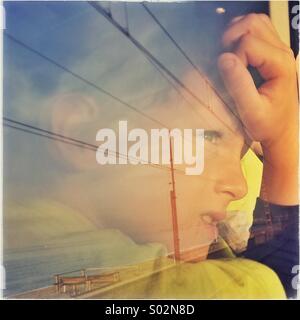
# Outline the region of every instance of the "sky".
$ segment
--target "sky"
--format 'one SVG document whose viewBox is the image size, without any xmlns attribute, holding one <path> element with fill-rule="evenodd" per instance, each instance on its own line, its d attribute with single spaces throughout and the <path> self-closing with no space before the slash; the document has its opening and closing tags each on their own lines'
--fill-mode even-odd
<svg viewBox="0 0 300 320">
<path fill-rule="evenodd" d="M 5 2 L 6 16 L 6 32 L 31 47 L 139 109 L 155 117 L 159 117 L 168 125 L 175 125 L 182 121 L 181 112 L 188 110 L 188 105 L 137 49 L 101 15 L 85 2 L 11 2 Z M 124 192 L 124 180 L 129 179 L 137 195 L 141 192 L 140 207 L 157 199 L 153 209 L 169 210 L 169 177 L 167 172 L 152 169 L 123 168 L 101 170 L 95 161 L 95 155 L 89 151 L 81 150 L 7 128 L 4 128 L 4 204 L 21 203 L 25 206 L 38 199 L 52 199 L 74 208 L 99 227 L 103 226 L 103 220 L 112 222 L 111 212 L 120 212 L 128 201 Z M 116 128 L 119 120 L 128 120 L 130 127 L 151 128 L 154 124 L 103 94 L 4 36 L 4 116 L 95 144 L 96 132 L 102 127 Z M 242 7 L 235 3 L 228 3 L 226 16 L 217 15 L 215 11 L 219 4 L 215 2 L 203 4 L 190 2 L 185 4 L 148 4 L 150 9 L 178 42 L 195 64 L 209 76 L 215 77 L 215 60 L 220 50 L 219 39 L 225 25 L 230 17 L 258 8 L 252 3 L 244 3 Z M 139 3 L 112 3 L 111 8 L 113 16 L 120 24 L 125 25 L 125 9 L 127 10 L 130 33 L 179 78 L 191 84 L 197 76 L 191 66 L 174 46 Z M 141 182 L 150 175 L 153 179 L 140 190 Z M 190 110 L 186 117 L 186 122 L 194 117 Z M 113 203 L 116 197 L 121 204 Z M 151 189 L 151 198 L 147 197 Z"/>
</svg>

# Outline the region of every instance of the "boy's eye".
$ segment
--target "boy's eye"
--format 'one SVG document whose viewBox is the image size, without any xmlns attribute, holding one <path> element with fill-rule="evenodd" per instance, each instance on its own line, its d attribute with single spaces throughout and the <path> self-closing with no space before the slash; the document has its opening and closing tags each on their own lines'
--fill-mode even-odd
<svg viewBox="0 0 300 320">
<path fill-rule="evenodd" d="M 219 139 L 223 136 L 222 135 L 219 131 L 211 130 L 205 130 L 204 133 L 204 139 L 210 142 L 215 144 L 218 143 Z"/>
</svg>

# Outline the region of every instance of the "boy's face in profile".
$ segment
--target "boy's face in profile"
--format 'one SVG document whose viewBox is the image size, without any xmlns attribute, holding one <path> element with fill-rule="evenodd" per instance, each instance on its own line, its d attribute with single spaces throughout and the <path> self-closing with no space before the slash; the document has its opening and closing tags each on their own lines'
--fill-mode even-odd
<svg viewBox="0 0 300 320">
<path fill-rule="evenodd" d="M 204 172 L 199 176 L 189 176 L 184 174 L 185 165 L 175 165 L 175 171 L 179 233 L 181 250 L 187 250 L 196 247 L 201 247 L 201 252 L 195 253 L 202 256 L 207 254 L 208 247 L 218 236 L 216 224 L 226 216 L 226 208 L 230 201 L 239 199 L 246 194 L 247 188 L 241 169 L 240 161 L 245 143 L 244 134 L 239 121 L 218 97 L 213 90 L 198 81 L 190 74 L 186 79 L 204 103 L 204 106 L 191 102 L 194 111 L 187 109 L 192 106 L 179 106 L 174 103 L 176 98 L 170 97 L 166 105 L 152 108 L 153 114 L 157 114 L 166 123 L 172 123 L 172 128 L 200 128 L 205 129 L 204 159 Z M 89 206 L 98 209 L 91 218 L 101 227 L 118 229 L 129 235 L 138 243 L 158 242 L 166 245 L 169 251 L 173 251 L 173 238 L 169 190 L 170 170 L 159 170 L 143 165 L 112 165 L 101 166 L 96 163 L 95 155 L 87 150 L 75 151 L 71 148 L 61 147 L 58 142 L 56 147 L 60 149 L 59 157 L 70 160 L 76 169 L 70 176 L 63 180 L 59 189 L 65 199 L 81 210 L 89 211 Z M 74 132 L 82 132 L 99 116 L 97 103 L 89 97 L 71 95 L 59 97 L 50 105 L 53 110 L 52 119 L 53 126 L 61 132 L 70 128 L 74 137 Z M 72 109 L 72 118 L 68 117 Z"/>
<path fill-rule="evenodd" d="M 193 251 L 194 256 L 205 256 L 209 246 L 218 236 L 216 224 L 226 217 L 226 208 L 231 201 L 242 198 L 247 192 L 247 184 L 242 172 L 240 160 L 247 148 L 246 135 L 241 125 L 239 118 L 232 113 L 236 110 L 230 110 L 225 104 L 209 86 L 202 83 L 191 74 L 185 79 L 205 104 L 203 105 L 194 105 L 196 113 L 191 112 L 188 108 L 184 109 L 185 114 L 178 115 L 183 126 L 191 126 L 205 129 L 205 153 L 204 170 L 201 176 L 188 176 L 180 174 L 176 174 L 177 204 L 179 227 L 179 235 L 182 252 L 192 248 L 199 247 L 198 251 Z M 172 226 L 169 218 L 169 233 L 166 237 L 169 241 L 169 248 L 172 238 Z M 192 254 L 187 254 L 186 259 L 193 259 Z M 153 234 L 151 241 L 155 241 L 155 234 Z M 157 221 L 164 219 L 157 217 Z"/>
</svg>

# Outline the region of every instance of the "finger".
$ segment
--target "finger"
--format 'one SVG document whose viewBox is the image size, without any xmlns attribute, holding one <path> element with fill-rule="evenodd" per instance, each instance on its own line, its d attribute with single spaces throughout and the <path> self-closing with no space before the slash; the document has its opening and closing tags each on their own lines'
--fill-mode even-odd
<svg viewBox="0 0 300 320">
<path fill-rule="evenodd" d="M 280 76 L 287 76 L 290 70 L 289 66 L 289 62 L 291 62 L 291 56 L 286 52 L 277 48 L 262 40 L 250 34 L 245 34 L 240 40 L 238 46 L 234 52 L 238 56 L 245 66 L 251 65 L 257 69 L 265 81 L 266 80 L 270 80 L 276 78 Z"/>
<path fill-rule="evenodd" d="M 239 41 L 240 38 L 246 34 L 251 34 L 267 42 L 272 45 L 281 49 L 285 49 L 285 45 L 280 39 L 277 34 L 273 31 L 265 21 L 266 19 L 256 14 L 252 14 L 245 16 L 241 19 L 231 25 L 225 32 L 222 39 L 222 42 L 225 48 L 231 48 L 235 43 Z"/>
<path fill-rule="evenodd" d="M 246 67 L 242 62 L 235 54 L 231 53 L 223 53 L 219 58 L 218 62 L 218 66 L 226 87 L 228 91 L 233 99 L 236 105 L 239 114 L 242 120 L 246 127 L 250 127 L 255 123 L 256 119 L 255 115 L 259 113 L 264 112 L 263 106 L 263 102 L 261 97 L 255 86 L 254 82 L 249 72 Z M 255 108 L 255 112 L 253 112 L 253 108 Z"/>
<path fill-rule="evenodd" d="M 265 25 L 266 28 L 269 28 L 269 31 L 273 33 L 277 38 L 280 38 L 278 33 L 271 21 L 270 17 L 268 15 L 260 13 L 258 13 L 257 16 L 262 20 Z M 246 15 L 241 15 L 236 17 L 231 20 L 228 26 L 230 26 L 237 22 L 246 17 Z"/>
<path fill-rule="evenodd" d="M 272 32 L 278 37 L 279 37 L 279 35 L 270 18 L 267 14 L 261 13 L 257 13 L 256 15 L 263 21 L 270 30 Z M 246 17 L 246 15 L 241 15 L 236 17 L 235 17 L 230 21 L 229 26 L 233 24 Z"/>
</svg>

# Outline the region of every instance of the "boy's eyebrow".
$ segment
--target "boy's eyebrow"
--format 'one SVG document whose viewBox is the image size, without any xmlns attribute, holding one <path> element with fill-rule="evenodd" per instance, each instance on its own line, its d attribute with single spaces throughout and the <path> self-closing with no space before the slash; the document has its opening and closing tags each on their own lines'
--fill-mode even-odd
<svg viewBox="0 0 300 320">
<path fill-rule="evenodd" d="M 217 123 L 215 124 L 208 124 L 202 125 L 203 130 L 207 132 L 217 132 L 221 134 L 222 136 L 225 135 L 234 135 L 236 134 L 243 135 L 244 133 L 243 129 L 236 123 L 235 122 L 232 126 L 232 130 L 229 130 L 228 127 L 223 126 L 222 124 L 217 124 Z"/>
<path fill-rule="evenodd" d="M 243 129 L 244 126 L 238 114 L 227 105 L 222 104 L 222 108 L 226 116 L 218 115 L 218 110 L 213 111 L 213 105 L 211 109 L 209 109 L 206 105 L 202 104 L 199 106 L 201 107 L 200 111 L 204 111 L 202 116 L 200 112 L 198 112 L 199 116 L 208 122 L 207 120 L 211 120 L 213 119 L 217 126 L 221 126 L 225 129 L 234 133 L 240 129 L 244 130 Z M 219 105 L 218 109 L 221 107 Z M 227 120 L 228 117 L 228 122 Z"/>
<path fill-rule="evenodd" d="M 204 127 L 203 131 L 204 129 L 204 133 L 215 133 L 219 136 L 217 137 L 222 137 L 224 135 L 224 131 L 221 130 L 217 128 L 211 129 L 212 128 L 208 129 L 205 129 Z"/>
</svg>

